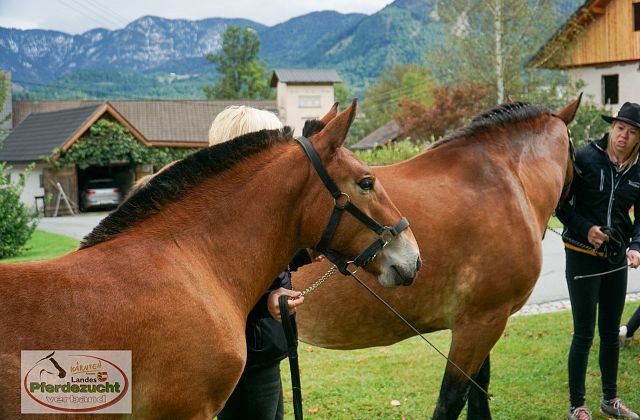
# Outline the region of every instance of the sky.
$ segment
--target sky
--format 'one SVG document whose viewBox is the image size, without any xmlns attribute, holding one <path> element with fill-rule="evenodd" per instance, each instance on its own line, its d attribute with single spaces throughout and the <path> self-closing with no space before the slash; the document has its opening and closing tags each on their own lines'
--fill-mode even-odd
<svg viewBox="0 0 640 420">
<path fill-rule="evenodd" d="M 291 18 L 315 11 L 334 10 L 343 13 L 356 13 L 373 14 L 388 4 L 393 0 L 107 0 L 0 0 L 0 27 L 24 29 L 45 29 L 56 30 L 72 34 L 79 34 L 98 27 L 114 30 L 122 28 L 140 16 L 151 15 L 172 19 L 181 19 L 198 20 L 212 17 L 245 18 L 270 26 L 283 22 Z"/>
</svg>

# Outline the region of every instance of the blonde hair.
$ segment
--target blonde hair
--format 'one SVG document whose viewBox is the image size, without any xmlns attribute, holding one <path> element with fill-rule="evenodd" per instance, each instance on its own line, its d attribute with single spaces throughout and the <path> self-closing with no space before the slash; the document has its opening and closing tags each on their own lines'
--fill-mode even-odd
<svg viewBox="0 0 640 420">
<path fill-rule="evenodd" d="M 284 126 L 277 116 L 271 112 L 250 107 L 244 106 L 230 106 L 225 109 L 216 116 L 209 130 L 209 144 L 210 146 L 222 143 L 244 134 L 257 131 L 264 129 L 280 129 Z"/>
</svg>

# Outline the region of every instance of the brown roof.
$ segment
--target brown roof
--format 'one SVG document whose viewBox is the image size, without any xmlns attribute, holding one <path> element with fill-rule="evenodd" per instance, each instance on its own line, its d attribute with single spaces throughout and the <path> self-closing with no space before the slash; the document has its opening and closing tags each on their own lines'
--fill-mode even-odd
<svg viewBox="0 0 640 420">
<path fill-rule="evenodd" d="M 46 156 L 51 156 L 56 147 L 66 150 L 79 138 L 99 119 L 107 114 L 127 128 L 132 135 L 146 145 L 150 145 L 137 129 L 130 124 L 123 116 L 108 103 L 98 104 L 47 112 L 35 112 L 30 114 L 17 126 L 10 133 L 4 140 L 4 147 L 0 149 L 0 161 L 17 162 L 30 162 L 37 161 Z"/>
<path fill-rule="evenodd" d="M 370 149 L 387 144 L 388 143 L 397 139 L 400 134 L 401 128 L 397 121 L 391 119 L 391 121 L 375 130 L 356 143 L 348 147 L 353 150 L 361 150 Z"/>
<path fill-rule="evenodd" d="M 244 105 L 267 110 L 277 113 L 276 101 L 240 101 L 172 100 L 150 100 L 138 101 L 131 101 L 111 101 L 107 103 L 132 126 L 153 146 L 195 147 L 208 145 L 208 133 L 211 123 L 217 114 L 227 107 L 233 105 Z M 48 112 L 104 104 L 104 101 L 25 101 L 13 101 L 13 126 L 17 127 L 29 114 L 36 112 Z"/>
</svg>

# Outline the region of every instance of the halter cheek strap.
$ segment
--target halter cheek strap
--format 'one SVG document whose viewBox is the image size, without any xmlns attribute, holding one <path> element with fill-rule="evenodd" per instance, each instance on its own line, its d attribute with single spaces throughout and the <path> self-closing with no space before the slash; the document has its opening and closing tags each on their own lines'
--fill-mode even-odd
<svg viewBox="0 0 640 420">
<path fill-rule="evenodd" d="M 352 263 L 358 267 L 362 267 L 372 260 L 378 252 L 403 231 L 409 227 L 409 222 L 403 217 L 395 226 L 382 226 L 351 203 L 349 195 L 340 191 L 327 172 L 322 162 L 314 148 L 306 137 L 302 136 L 296 139 L 304 149 L 319 177 L 334 199 L 334 208 L 327 225 L 315 249 L 325 254 L 328 259 L 337 266 L 341 273 L 349 275 L 348 265 Z M 344 211 L 348 212 L 371 230 L 380 236 L 357 257 L 352 261 L 348 261 L 342 256 L 328 249 L 329 244 L 336 230 L 341 217 Z"/>
</svg>

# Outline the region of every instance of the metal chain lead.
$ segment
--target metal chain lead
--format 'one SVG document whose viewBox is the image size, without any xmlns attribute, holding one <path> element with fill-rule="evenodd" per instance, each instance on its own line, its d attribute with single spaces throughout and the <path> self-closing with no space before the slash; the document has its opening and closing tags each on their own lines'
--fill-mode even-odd
<svg viewBox="0 0 640 420">
<path fill-rule="evenodd" d="M 315 282 L 301 292 L 301 296 L 303 296 L 303 297 L 312 292 L 316 289 L 323 283 L 332 275 L 337 271 L 337 267 L 335 265 L 329 269 L 326 273 Z"/>
<path fill-rule="evenodd" d="M 548 225 L 546 228 L 550 231 L 561 237 L 563 240 L 567 242 L 582 248 L 588 249 L 596 251 L 596 248 L 591 245 L 587 245 L 580 242 L 569 237 L 564 237 L 562 233 L 557 231 Z"/>
</svg>

